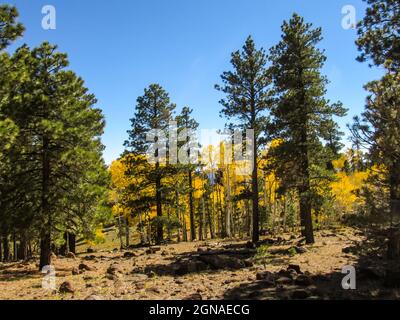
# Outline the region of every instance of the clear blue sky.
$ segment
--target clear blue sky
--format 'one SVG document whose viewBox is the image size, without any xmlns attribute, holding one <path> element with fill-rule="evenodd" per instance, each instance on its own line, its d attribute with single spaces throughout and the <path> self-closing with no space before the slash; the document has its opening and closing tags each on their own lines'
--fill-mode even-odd
<svg viewBox="0 0 400 320">
<path fill-rule="evenodd" d="M 251 34 L 258 45 L 268 49 L 279 41 L 282 21 L 296 12 L 304 16 L 307 21 L 323 28 L 324 41 L 320 44 L 326 51 L 328 58 L 324 72 L 329 78 L 328 98 L 334 101 L 341 100 L 349 110 L 349 116 L 338 121 L 344 130 L 352 116 L 362 111 L 366 94 L 362 87 L 366 82 L 379 77 L 379 70 L 371 69 L 365 64 L 356 62 L 357 51 L 354 44 L 356 30 L 344 30 L 341 25 L 342 15 L 341 10 L 344 5 L 353 5 L 357 10 L 357 19 L 361 19 L 365 8 L 362 0 L 140 0 L 116 0 L 112 1 L 96 0 L 19 0 L 7 2 L 16 5 L 27 30 L 23 39 L 18 41 L 16 45 L 24 43 L 35 47 L 45 40 L 59 45 L 59 50 L 68 53 L 71 68 L 85 80 L 87 86 L 98 99 L 98 107 L 104 111 L 107 124 L 103 140 L 106 147 L 104 155 L 107 164 L 118 157 L 123 150 L 123 145 L 134 109 L 136 99 L 150 83 L 160 83 L 170 94 L 171 99 L 180 109 L 186 104 L 195 110 L 194 115 L 203 128 L 223 128 L 225 119 L 219 118 L 219 100 L 222 96 L 214 90 L 214 84 L 219 82 L 219 75 L 230 67 L 230 53 L 242 47 L 247 36 Z M 43 5 L 54 5 L 57 11 L 57 30 L 43 30 L 41 26 L 42 15 L 41 10 Z"/>
</svg>

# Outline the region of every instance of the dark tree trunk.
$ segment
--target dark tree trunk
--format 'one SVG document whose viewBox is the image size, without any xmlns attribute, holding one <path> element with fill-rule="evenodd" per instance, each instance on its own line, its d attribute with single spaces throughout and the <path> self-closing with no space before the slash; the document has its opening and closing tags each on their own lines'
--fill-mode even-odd
<svg viewBox="0 0 400 320">
<path fill-rule="evenodd" d="M 8 237 L 9 236 L 5 235 L 3 237 L 3 261 L 8 262 L 10 258 L 9 243 Z"/>
<path fill-rule="evenodd" d="M 302 232 L 306 239 L 306 244 L 313 244 L 314 242 L 313 224 L 312 219 L 312 209 L 311 198 L 310 191 L 311 193 L 310 182 L 310 175 L 309 160 L 307 144 L 307 136 L 304 132 L 301 142 L 303 146 L 301 154 L 303 159 L 301 161 L 301 173 L 303 176 L 302 186 L 299 188 L 300 198 L 300 215 L 302 230 Z"/>
<path fill-rule="evenodd" d="M 68 233 L 68 241 L 69 251 L 72 253 L 76 254 L 76 235 L 72 233 Z"/>
<path fill-rule="evenodd" d="M 158 218 L 162 218 L 162 208 L 161 187 L 161 178 L 158 173 L 156 179 L 156 198 L 157 216 Z M 160 244 L 163 240 L 163 224 L 161 223 L 161 219 L 159 220 L 157 224 L 156 229 L 156 244 Z M 156 171 L 160 170 L 159 169 L 159 163 L 157 163 L 156 166 Z"/>
<path fill-rule="evenodd" d="M 44 266 L 52 265 L 51 264 L 51 238 L 50 233 L 46 233 L 42 235 L 40 242 L 40 257 L 39 270 L 42 270 Z"/>
<path fill-rule="evenodd" d="M 255 135 L 253 143 L 253 161 L 252 184 L 252 242 L 256 244 L 259 240 L 259 198 L 258 177 L 258 168 L 257 153 L 258 149 L 257 144 L 257 138 Z M 255 115 L 254 117 L 253 123 L 255 123 Z M 254 130 L 254 125 L 253 128 Z"/>
<path fill-rule="evenodd" d="M 42 141 L 43 139 L 42 172 L 42 186 L 41 205 L 42 217 L 44 221 L 43 228 L 41 232 L 40 245 L 40 257 L 39 270 L 42 270 L 43 266 L 51 265 L 51 236 L 52 222 L 51 211 L 48 198 L 50 192 L 49 188 L 50 180 L 50 162 L 49 147 L 50 143 L 48 138 L 44 135 Z"/>
<path fill-rule="evenodd" d="M 180 207 L 179 200 L 179 194 L 178 190 L 175 190 L 175 213 L 177 218 L 179 222 L 181 222 L 180 211 L 179 205 Z M 181 240 L 181 228 L 178 228 L 177 233 L 177 242 L 179 243 Z"/>
<path fill-rule="evenodd" d="M 191 240 L 192 241 L 194 241 L 196 238 L 196 233 L 194 215 L 193 195 L 192 187 L 193 189 L 192 180 L 192 172 L 190 169 L 188 173 L 189 191 L 189 206 L 190 220 Z"/>
<path fill-rule="evenodd" d="M 199 222 L 199 240 L 204 240 L 204 224 L 205 212 L 205 208 L 204 197 L 202 197 L 201 202 L 201 212 L 199 216 L 200 217 Z"/>
<path fill-rule="evenodd" d="M 13 261 L 16 261 L 17 259 L 17 254 L 18 256 L 17 251 L 18 250 L 17 246 L 18 248 L 17 244 L 15 231 L 14 230 L 12 238 L 13 242 Z"/>
<path fill-rule="evenodd" d="M 28 248 L 27 247 L 27 243 L 26 236 L 23 234 L 21 237 L 20 244 L 18 248 L 17 255 L 18 260 L 27 260 L 28 256 L 27 252 Z"/>
<path fill-rule="evenodd" d="M 0 262 L 4 261 L 3 260 L 3 256 L 2 245 L 2 238 L 0 235 Z"/>
<path fill-rule="evenodd" d="M 206 204 L 207 210 L 207 219 L 209 227 L 210 233 L 211 240 L 212 239 L 216 238 L 215 237 L 214 227 L 213 223 L 212 212 L 211 213 L 209 203 L 207 200 Z"/>
</svg>

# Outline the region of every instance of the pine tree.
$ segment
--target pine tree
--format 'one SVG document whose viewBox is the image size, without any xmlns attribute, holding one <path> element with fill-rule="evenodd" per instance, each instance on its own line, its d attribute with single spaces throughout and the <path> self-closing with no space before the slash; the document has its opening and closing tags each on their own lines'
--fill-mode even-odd
<svg viewBox="0 0 400 320">
<path fill-rule="evenodd" d="M 266 143 L 266 138 L 265 131 L 269 120 L 267 116 L 269 110 L 271 106 L 271 92 L 270 87 L 271 81 L 267 65 L 267 57 L 263 49 L 257 49 L 252 38 L 248 37 L 242 51 L 237 51 L 232 54 L 231 63 L 233 67 L 233 71 L 224 72 L 221 76 L 223 86 L 216 85 L 216 89 L 226 94 L 226 99 L 222 99 L 220 103 L 223 107 L 221 114 L 229 119 L 233 118 L 238 122 L 238 126 L 243 129 L 253 129 L 254 133 L 252 174 L 252 241 L 256 243 L 259 239 L 259 201 L 258 160 L 259 148 Z"/>
<path fill-rule="evenodd" d="M 358 25 L 358 38 L 356 43 L 361 54 L 358 58 L 359 61 L 364 62 L 371 59 L 374 65 L 381 66 L 385 66 L 392 71 L 398 71 L 400 67 L 400 2 L 397 0 L 364 0 L 368 5 L 364 19 Z"/>
<path fill-rule="evenodd" d="M 128 148 L 127 153 L 132 153 L 136 156 L 140 155 L 145 156 L 151 149 L 151 142 L 146 140 L 146 135 L 152 130 L 161 130 L 166 132 L 172 119 L 172 114 L 176 106 L 171 103 L 168 93 L 158 84 L 152 84 L 144 90 L 144 95 L 138 98 L 134 117 L 131 119 L 132 129 L 128 131 L 129 137 L 124 146 Z M 155 195 L 154 200 L 156 206 L 158 222 L 157 227 L 156 242 L 159 243 L 163 240 L 163 226 L 162 222 L 163 214 L 162 210 L 163 198 L 162 194 L 163 190 L 162 180 L 168 173 L 169 168 L 161 164 L 158 158 L 162 154 L 159 154 L 159 150 L 154 150 L 154 156 L 157 160 L 154 166 L 147 166 L 146 172 L 147 180 L 154 184 L 155 188 Z M 136 163 L 129 164 L 134 167 L 141 165 L 149 159 L 144 158 L 133 157 L 129 158 Z M 147 198 L 147 201 L 152 200 Z"/>
<path fill-rule="evenodd" d="M 400 75 L 399 71 L 400 65 L 400 2 L 395 0 L 367 0 L 368 5 L 365 17 L 358 25 L 358 33 L 359 37 L 356 43 L 361 53 L 357 60 L 363 62 L 371 59 L 374 65 L 386 68 L 386 73 L 381 80 L 369 83 L 364 87 L 371 93 L 368 97 L 364 112 L 361 118 L 355 117 L 355 122 L 352 128 L 354 142 L 358 145 L 363 145 L 369 149 L 371 161 L 376 164 L 384 164 L 387 170 L 386 181 L 390 191 L 390 214 L 392 219 L 400 215 L 400 144 Z M 400 258 L 400 232 L 398 227 L 391 230 L 388 252 L 388 258 Z"/>
<path fill-rule="evenodd" d="M 17 22 L 18 15 L 19 15 L 17 10 L 15 7 L 7 5 L 8 4 L 0 5 L 0 51 L 6 48 L 13 41 L 20 37 L 24 33 L 24 28 L 22 24 Z"/>
<path fill-rule="evenodd" d="M 194 241 L 196 238 L 196 233 L 194 213 L 193 187 L 193 172 L 196 168 L 196 164 L 191 163 L 191 156 L 189 148 L 191 146 L 187 146 L 188 148 L 187 154 L 189 162 L 188 164 L 183 166 L 183 170 L 187 172 L 188 184 L 189 207 L 190 227 L 191 241 Z M 185 128 L 189 134 L 194 134 L 197 129 L 199 125 L 191 116 L 193 110 L 187 107 L 184 107 L 181 112 L 176 118 L 178 129 L 178 134 Z M 193 137 L 188 136 L 184 144 L 188 144 Z"/>
<path fill-rule="evenodd" d="M 68 64 L 66 55 L 56 52 L 56 47 L 44 42 L 40 47 L 31 50 L 26 46 L 20 47 L 12 57 L 12 64 L 25 73 L 23 77 L 15 77 L 7 104 L 3 107 L 3 111 L 19 128 L 18 135 L 11 151 L 11 162 L 13 166 L 12 186 L 16 191 L 12 200 L 14 212 L 20 213 L 19 218 L 25 214 L 23 208 L 28 207 L 34 218 L 33 225 L 40 235 L 40 267 L 51 264 L 50 253 L 52 240 L 56 231 L 56 226 L 65 225 L 65 199 L 80 183 L 89 170 L 101 162 L 102 145 L 100 139 L 104 126 L 104 120 L 100 110 L 93 107 L 96 102 L 95 97 L 88 93 L 82 80 L 71 71 L 65 71 Z"/>
<path fill-rule="evenodd" d="M 290 179 L 289 186 L 297 188 L 300 198 L 300 216 L 303 234 L 306 238 L 307 243 L 314 243 L 312 219 L 313 187 L 317 179 L 328 179 L 328 174 L 324 168 L 329 159 L 329 154 L 320 141 L 333 142 L 332 134 L 338 131 L 332 116 L 343 116 L 346 112 L 340 103 L 332 104 L 325 99 L 327 79 L 320 72 L 326 59 L 323 53 L 316 46 L 322 40 L 320 28 L 312 29 L 312 25 L 304 22 L 303 18 L 294 13 L 289 22 L 285 21 L 282 26 L 282 41 L 270 50 L 270 57 L 272 64 L 272 71 L 276 94 L 276 103 L 273 108 L 275 136 L 283 141 L 275 149 L 274 155 L 281 170 L 282 178 Z"/>
</svg>

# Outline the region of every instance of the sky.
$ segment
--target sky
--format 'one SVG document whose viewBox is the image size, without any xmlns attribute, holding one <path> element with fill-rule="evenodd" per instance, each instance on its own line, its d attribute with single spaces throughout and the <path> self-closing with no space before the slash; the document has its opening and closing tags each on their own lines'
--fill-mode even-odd
<svg viewBox="0 0 400 320">
<path fill-rule="evenodd" d="M 160 0 L 116 0 L 112 1 L 98 0 L 23 0 L 5 1 L 10 4 L 14 4 L 20 12 L 20 20 L 26 27 L 25 35 L 12 46 L 11 50 L 25 43 L 34 48 L 44 41 L 59 45 L 59 51 L 68 53 L 71 69 L 84 79 L 87 87 L 98 99 L 97 107 L 102 108 L 106 121 L 106 128 L 102 140 L 105 146 L 104 157 L 108 165 L 124 151 L 123 143 L 127 138 L 137 98 L 150 83 L 159 83 L 168 91 L 172 102 L 177 104 L 177 113 L 186 105 L 194 109 L 194 116 L 202 129 L 223 129 L 226 120 L 219 117 L 221 93 L 214 89 L 214 85 L 220 82 L 221 73 L 230 69 L 230 53 L 241 48 L 249 34 L 253 37 L 257 46 L 268 49 L 280 41 L 282 21 L 289 19 L 295 11 L 316 27 L 322 27 L 324 39 L 318 47 L 324 49 L 328 59 L 323 71 L 330 81 L 327 96 L 332 102 L 341 101 L 349 111 L 348 116 L 337 120 L 343 130 L 348 135 L 346 124 L 351 123 L 353 116 L 362 113 L 367 93 L 362 89 L 366 83 L 380 77 L 382 71 L 356 61 L 357 49 L 354 42 L 357 37 L 356 30 L 352 29 L 347 30 L 342 27 L 342 8 L 347 4 L 355 7 L 357 20 L 363 19 L 365 4 L 360 0 Z M 42 29 L 42 8 L 46 5 L 52 5 L 56 10 L 56 30 L 46 30 Z"/>
</svg>

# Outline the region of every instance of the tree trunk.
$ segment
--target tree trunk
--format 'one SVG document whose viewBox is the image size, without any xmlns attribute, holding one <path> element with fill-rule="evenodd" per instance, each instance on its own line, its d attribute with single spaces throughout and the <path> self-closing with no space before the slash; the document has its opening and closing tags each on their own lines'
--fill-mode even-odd
<svg viewBox="0 0 400 320">
<path fill-rule="evenodd" d="M 21 235 L 20 244 L 18 248 L 17 255 L 17 259 L 20 260 L 26 260 L 28 255 L 27 254 L 27 244 L 26 235 L 24 234 Z"/>
<path fill-rule="evenodd" d="M 190 219 L 191 241 L 194 241 L 196 238 L 196 233 L 194 215 L 193 196 L 193 192 L 192 187 L 193 189 L 192 180 L 192 172 L 190 169 L 188 173 L 189 189 L 189 207 Z"/>
<path fill-rule="evenodd" d="M 123 249 L 124 245 L 123 244 L 123 229 L 122 225 L 121 216 L 122 215 L 118 214 L 118 220 L 117 218 L 118 224 L 118 230 L 119 230 L 118 232 L 120 245 L 120 249 Z"/>
<path fill-rule="evenodd" d="M 180 210 L 179 206 L 179 194 L 178 190 L 175 190 L 175 211 L 177 219 L 181 222 Z M 178 228 L 177 233 L 177 242 L 180 242 L 181 240 L 181 228 Z"/>
<path fill-rule="evenodd" d="M 10 258 L 9 245 L 8 235 L 4 235 L 3 238 L 3 253 L 4 251 L 3 257 L 3 261 L 8 262 Z"/>
<path fill-rule="evenodd" d="M 76 254 L 76 235 L 72 233 L 68 233 L 68 241 L 69 251 L 74 254 Z"/>
<path fill-rule="evenodd" d="M 162 218 L 162 207 L 161 186 L 161 178 L 158 173 L 156 179 L 156 198 L 157 216 L 158 218 Z M 159 220 L 156 227 L 156 244 L 160 244 L 163 240 L 163 224 Z M 156 167 L 156 171 L 160 170 L 159 169 L 159 164 L 157 161 Z"/>
<path fill-rule="evenodd" d="M 168 225 L 167 233 L 167 237 L 168 241 L 171 241 L 172 238 L 171 229 Z M 171 210 L 169 206 L 167 209 L 167 215 L 169 222 L 170 220 L 170 210 Z"/>
<path fill-rule="evenodd" d="M 229 171 L 229 166 L 227 166 L 226 171 L 226 186 L 225 205 L 225 209 L 226 213 L 225 218 L 225 232 L 227 237 L 230 238 L 232 237 L 231 226 L 232 205 L 231 192 L 231 185 Z"/>
<path fill-rule="evenodd" d="M 130 245 L 130 236 L 129 221 L 128 217 L 125 217 L 125 233 L 126 243 L 126 247 L 127 249 Z"/>
<path fill-rule="evenodd" d="M 13 261 L 16 261 L 17 259 L 17 255 L 18 255 L 17 253 L 18 247 L 16 239 L 16 234 L 14 230 L 12 238 L 13 240 Z"/>
<path fill-rule="evenodd" d="M 42 234 L 40 242 L 40 258 L 39 269 L 40 271 L 44 268 L 43 267 L 51 265 L 51 237 L 49 232 Z"/>
<path fill-rule="evenodd" d="M 215 238 L 215 231 L 213 223 L 212 210 L 213 206 L 213 204 L 210 212 L 210 208 L 209 203 L 207 200 L 206 204 L 207 208 L 207 217 L 210 233 L 211 240 Z"/>
<path fill-rule="evenodd" d="M 252 239 L 253 243 L 257 243 L 259 240 L 259 192 L 258 183 L 257 148 L 257 144 L 256 139 L 254 139 L 253 146 L 253 162 L 252 185 Z"/>
<path fill-rule="evenodd" d="M 50 143 L 49 139 L 44 135 L 42 141 L 43 141 L 42 168 L 42 186 L 41 203 L 42 217 L 44 221 L 43 228 L 41 232 L 40 245 L 40 257 L 39 270 L 42 270 L 43 266 L 51 265 L 51 239 L 52 221 L 51 212 L 49 204 L 48 197 L 50 192 L 49 188 L 50 180 L 50 162 L 49 147 Z"/>
</svg>

